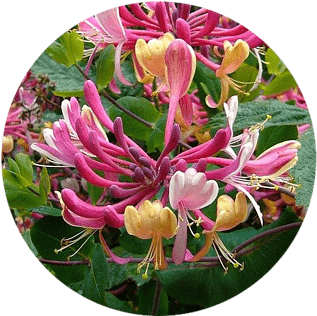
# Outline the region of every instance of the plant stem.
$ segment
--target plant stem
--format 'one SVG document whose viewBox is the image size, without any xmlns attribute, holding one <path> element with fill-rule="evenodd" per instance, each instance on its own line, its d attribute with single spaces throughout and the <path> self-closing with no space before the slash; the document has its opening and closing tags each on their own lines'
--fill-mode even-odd
<svg viewBox="0 0 317 316">
<path fill-rule="evenodd" d="M 153 301 L 152 310 L 151 315 L 157 315 L 160 304 L 160 300 L 162 289 L 162 285 L 159 279 L 156 279 L 155 282 L 156 282 L 156 286 Z"/>
<path fill-rule="evenodd" d="M 120 104 L 115 100 L 103 89 L 100 93 L 109 101 L 119 109 L 136 120 L 137 121 L 150 128 L 153 129 L 155 128 L 154 124 L 151 123 L 138 116 L 127 109 Z M 78 64 L 75 64 L 76 68 L 78 69 L 85 79 L 89 80 L 93 81 L 92 80 L 81 68 Z"/>
<path fill-rule="evenodd" d="M 85 265 L 90 265 L 90 261 L 88 259 L 79 261 L 63 261 L 51 260 L 40 258 L 39 257 L 39 261 L 44 264 L 56 265 L 67 266 Z"/>
</svg>

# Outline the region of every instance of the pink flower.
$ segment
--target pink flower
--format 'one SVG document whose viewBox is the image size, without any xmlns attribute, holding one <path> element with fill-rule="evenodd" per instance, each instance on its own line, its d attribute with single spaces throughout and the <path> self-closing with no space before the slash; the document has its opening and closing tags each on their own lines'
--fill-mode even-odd
<svg viewBox="0 0 317 316">
<path fill-rule="evenodd" d="M 216 182 L 212 180 L 207 181 L 206 175 L 202 172 L 198 172 L 193 168 L 188 168 L 185 172 L 177 171 L 172 177 L 170 181 L 169 196 L 170 203 L 173 208 L 178 210 L 178 226 L 179 228 L 176 237 L 172 256 L 175 263 L 178 264 L 182 263 L 185 257 L 187 237 L 187 225 L 190 229 L 190 224 L 188 218 L 192 219 L 188 211 L 203 208 L 211 204 L 218 194 L 218 186 Z"/>
</svg>

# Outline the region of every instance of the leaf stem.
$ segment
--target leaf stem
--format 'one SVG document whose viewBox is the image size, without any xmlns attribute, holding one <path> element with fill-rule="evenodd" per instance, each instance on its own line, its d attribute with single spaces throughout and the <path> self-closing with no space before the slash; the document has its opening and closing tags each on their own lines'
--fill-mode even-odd
<svg viewBox="0 0 317 316">
<path fill-rule="evenodd" d="M 64 266 L 68 266 L 85 265 L 90 265 L 90 261 L 88 259 L 79 261 L 63 261 L 51 260 L 40 258 L 39 257 L 39 261 L 44 264 L 57 265 Z"/>
</svg>

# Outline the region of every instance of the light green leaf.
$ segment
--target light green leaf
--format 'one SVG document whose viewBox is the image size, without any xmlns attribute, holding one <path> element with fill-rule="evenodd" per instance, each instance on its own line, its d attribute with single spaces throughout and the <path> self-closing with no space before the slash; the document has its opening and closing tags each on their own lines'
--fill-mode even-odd
<svg viewBox="0 0 317 316">
<path fill-rule="evenodd" d="M 65 46 L 55 41 L 55 42 L 52 43 L 45 51 L 51 58 L 57 62 L 66 66 L 70 66 L 70 63 L 67 56 L 67 52 Z"/>
<path fill-rule="evenodd" d="M 269 85 L 265 87 L 263 95 L 267 96 L 272 95 L 277 95 L 285 92 L 293 88 L 297 87 L 297 84 L 295 80 L 289 71 L 286 69 L 283 73 L 279 75 L 271 81 Z"/>
<path fill-rule="evenodd" d="M 64 33 L 59 39 L 66 50 L 66 55 L 68 59 L 69 63 L 68 66 L 70 66 L 81 60 L 83 56 L 84 46 L 84 44 L 78 33 L 74 30 L 72 30 L 72 31 Z"/>
<path fill-rule="evenodd" d="M 47 197 L 51 190 L 50 179 L 49 174 L 48 176 L 47 168 L 43 168 L 42 173 L 41 171 L 40 177 L 39 192 L 41 197 L 43 201 L 43 203 L 46 203 Z"/>
<path fill-rule="evenodd" d="M 275 75 L 280 75 L 286 68 L 286 67 L 282 61 L 275 53 L 272 49 L 269 48 L 266 53 L 265 58 L 265 60 L 267 64 L 267 68 L 269 73 Z"/>
<path fill-rule="evenodd" d="M 291 175 L 295 178 L 296 183 L 300 183 L 300 187 L 296 189 L 296 204 L 299 205 L 309 206 L 313 190 L 316 168 L 316 146 L 313 128 L 311 127 L 308 131 L 303 134 L 299 139 L 301 146 L 298 153 L 298 161 L 296 165 L 290 170 Z"/>
<path fill-rule="evenodd" d="M 15 160 L 19 168 L 21 176 L 22 175 L 31 185 L 33 178 L 33 165 L 31 160 L 29 156 L 25 154 L 21 153 L 18 153 L 15 158 Z"/>
</svg>

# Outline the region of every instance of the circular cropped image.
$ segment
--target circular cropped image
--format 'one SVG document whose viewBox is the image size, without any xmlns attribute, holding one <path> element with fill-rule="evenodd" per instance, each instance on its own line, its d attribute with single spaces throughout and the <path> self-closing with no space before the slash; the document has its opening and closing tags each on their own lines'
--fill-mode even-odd
<svg viewBox="0 0 317 316">
<path fill-rule="evenodd" d="M 4 188 L 11 214 L 19 231 L 34 254 L 50 273 L 72 290 L 101 305 L 123 312 L 146 315 L 170 315 L 194 312 L 222 303 L 244 291 L 265 275 L 283 255 L 294 239 L 305 217 L 313 190 L 316 163 L 315 142 L 311 119 L 304 97 L 289 69 L 267 43 L 241 24 L 222 14 L 193 5 L 169 2 L 145 2 L 116 7 L 89 17 L 68 30 L 52 43 L 30 67 L 13 97 L 5 124 L 2 143 L 2 171 Z"/>
</svg>

